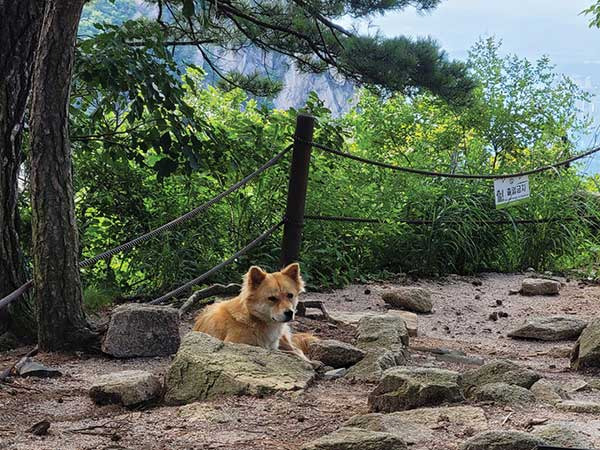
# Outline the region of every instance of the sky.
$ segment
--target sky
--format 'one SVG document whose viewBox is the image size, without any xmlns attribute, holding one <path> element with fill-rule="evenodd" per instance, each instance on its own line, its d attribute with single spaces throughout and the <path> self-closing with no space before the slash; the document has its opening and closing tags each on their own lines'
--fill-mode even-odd
<svg viewBox="0 0 600 450">
<path fill-rule="evenodd" d="M 372 29 L 378 28 L 387 36 L 403 35 L 416 36 L 430 36 L 436 39 L 451 56 L 458 59 L 465 59 L 468 50 L 479 37 L 495 36 L 502 39 L 505 51 L 529 58 L 534 59 L 546 54 L 557 64 L 591 64 L 600 65 L 600 30 L 588 28 L 589 17 L 580 15 L 582 10 L 590 6 L 594 0 L 445 0 L 435 11 L 425 14 L 419 14 L 412 8 L 396 13 L 375 17 L 371 21 Z"/>
</svg>

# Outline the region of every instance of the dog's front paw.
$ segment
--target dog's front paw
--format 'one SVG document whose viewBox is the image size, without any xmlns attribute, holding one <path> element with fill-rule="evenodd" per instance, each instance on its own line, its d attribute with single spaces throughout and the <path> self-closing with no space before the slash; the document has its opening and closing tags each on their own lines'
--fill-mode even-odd
<svg viewBox="0 0 600 450">
<path fill-rule="evenodd" d="M 314 370 L 318 371 L 326 366 L 320 361 L 316 360 L 310 360 L 309 362 L 313 368 Z"/>
</svg>

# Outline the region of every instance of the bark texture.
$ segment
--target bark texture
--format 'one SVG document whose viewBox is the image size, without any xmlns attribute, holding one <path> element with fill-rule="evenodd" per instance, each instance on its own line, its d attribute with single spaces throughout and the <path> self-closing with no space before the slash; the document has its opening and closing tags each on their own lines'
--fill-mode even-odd
<svg viewBox="0 0 600 450">
<path fill-rule="evenodd" d="M 16 289 L 26 281 L 25 267 L 19 241 L 18 190 L 18 174 L 22 159 L 22 147 L 25 113 L 31 88 L 31 80 L 35 50 L 37 46 L 43 11 L 44 0 L 0 0 L 0 88 L 0 299 Z M 27 306 L 22 302 L 0 312 L 0 329 L 8 329 L 22 338 L 31 334 L 34 323 L 27 323 L 26 316 Z"/>
<path fill-rule="evenodd" d="M 90 327 L 83 312 L 81 283 L 78 265 L 78 234 L 76 225 L 72 179 L 72 165 L 68 126 L 68 108 L 77 29 L 84 0 L 47 0 L 41 32 L 40 42 L 35 59 L 31 113 L 31 164 L 32 230 L 38 329 L 38 344 L 41 350 L 51 351 L 59 350 L 87 349 L 91 346 L 97 346 L 98 335 Z"/>
</svg>

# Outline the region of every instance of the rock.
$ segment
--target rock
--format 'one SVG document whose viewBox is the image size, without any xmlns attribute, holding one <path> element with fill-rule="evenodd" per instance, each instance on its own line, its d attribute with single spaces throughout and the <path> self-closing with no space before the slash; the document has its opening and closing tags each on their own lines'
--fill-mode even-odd
<svg viewBox="0 0 600 450">
<path fill-rule="evenodd" d="M 89 394 L 93 401 L 99 405 L 112 404 L 121 404 L 125 406 L 133 406 L 149 402 L 150 401 L 159 398 L 162 392 L 162 383 L 158 377 L 148 372 L 139 370 L 129 370 L 127 371 L 117 372 L 102 376 L 95 381 L 90 389 Z"/>
<path fill-rule="evenodd" d="M 59 370 L 45 366 L 35 361 L 29 357 L 24 357 L 15 365 L 14 369 L 17 374 L 22 377 L 29 377 L 50 378 L 59 377 L 63 374 Z"/>
<path fill-rule="evenodd" d="M 561 286 L 560 282 L 554 281 L 555 280 L 532 278 L 527 278 L 522 281 L 521 294 L 526 296 L 547 295 L 558 295 Z"/>
<path fill-rule="evenodd" d="M 344 426 L 382 432 L 392 433 L 402 438 L 409 446 L 429 443 L 435 436 L 435 432 L 442 426 L 450 428 L 457 435 L 468 432 L 480 432 L 488 429 L 488 423 L 483 409 L 469 406 L 455 406 L 452 407 L 424 408 L 383 414 L 379 413 L 374 413 L 352 417 Z"/>
<path fill-rule="evenodd" d="M 528 319 L 525 323 L 518 328 L 510 332 L 508 336 L 514 338 L 530 339 L 548 341 L 555 341 L 577 339 L 588 324 L 584 321 L 573 317 L 565 316 L 554 316 L 552 317 L 545 317 Z"/>
<path fill-rule="evenodd" d="M 541 439 L 548 445 L 575 448 L 592 448 L 595 444 L 583 435 L 581 430 L 573 424 L 568 422 L 562 422 L 558 423 L 551 423 L 535 427 L 531 434 Z"/>
<path fill-rule="evenodd" d="M 462 450 L 535 450 L 537 446 L 546 444 L 543 440 L 527 433 L 511 431 L 489 431 L 477 435 L 465 442 L 460 448 Z"/>
<path fill-rule="evenodd" d="M 438 360 L 459 364 L 464 365 L 482 366 L 486 361 L 480 357 L 467 355 L 463 352 L 455 350 L 450 350 L 440 354 L 434 354 L 434 357 Z"/>
<path fill-rule="evenodd" d="M 582 391 L 587 389 L 591 387 L 590 386 L 585 380 L 581 379 L 573 379 L 575 380 L 570 380 L 563 383 L 563 389 L 569 393 L 570 393 Z"/>
<path fill-rule="evenodd" d="M 496 360 L 485 364 L 479 368 L 468 371 L 463 374 L 462 381 L 467 391 L 469 387 L 480 386 L 491 383 L 503 383 L 517 385 L 528 389 L 537 381 L 542 377 L 539 374 L 529 369 L 523 368 L 512 362 L 507 360 Z"/>
<path fill-rule="evenodd" d="M 600 367 L 600 319 L 596 319 L 589 324 L 583 331 L 574 347 L 571 357 L 571 367 L 577 370 Z"/>
<path fill-rule="evenodd" d="M 434 368 L 404 367 L 398 367 L 385 370 L 379 383 L 369 396 L 368 403 L 371 411 L 378 412 L 389 412 L 412 409 L 427 406 L 436 406 L 448 403 L 461 402 L 464 398 L 459 386 L 460 382 L 460 374 L 452 371 Z"/>
<path fill-rule="evenodd" d="M 401 348 L 396 350 L 377 349 L 368 351 L 365 357 L 357 364 L 349 368 L 345 376 L 346 378 L 355 381 L 374 383 L 379 381 L 384 371 L 390 368 L 406 364 L 408 357 L 408 352 Z"/>
<path fill-rule="evenodd" d="M 556 403 L 556 408 L 563 411 L 578 413 L 600 414 L 600 403 L 593 402 L 589 401 L 584 401 L 567 400 Z"/>
<path fill-rule="evenodd" d="M 368 316 L 364 317 L 359 321 L 357 331 L 357 346 L 363 350 L 374 349 L 389 349 L 400 346 L 409 346 L 409 336 L 405 321 L 401 318 L 390 315 L 376 315 L 374 316 Z"/>
<path fill-rule="evenodd" d="M 350 325 L 356 325 L 364 317 L 382 315 L 381 313 L 369 312 L 350 312 L 333 310 L 329 311 L 330 315 L 334 320 Z M 384 314 L 387 316 L 399 317 L 405 321 L 409 336 L 414 337 L 418 336 L 418 316 L 414 313 L 406 311 L 394 310 L 389 310 Z"/>
<path fill-rule="evenodd" d="M 381 432 L 377 432 L 353 428 L 341 428 L 333 433 L 322 437 L 303 446 L 302 450 L 403 450 L 407 449 L 406 443 L 399 437 L 393 434 Z"/>
<path fill-rule="evenodd" d="M 335 369 L 326 371 L 323 375 L 323 379 L 327 380 L 331 380 L 335 379 L 340 378 L 346 375 L 348 369 L 344 368 L 338 368 L 340 369 Z"/>
<path fill-rule="evenodd" d="M 51 425 L 50 421 L 44 420 L 36 423 L 27 430 L 27 432 L 33 434 L 37 436 L 43 436 L 47 435 Z"/>
<path fill-rule="evenodd" d="M 365 355 L 365 351 L 359 349 L 349 344 L 335 340 L 318 340 L 311 344 L 309 350 L 309 354 L 310 358 L 321 362 L 336 369 L 345 367 L 349 367 L 360 361 Z"/>
<path fill-rule="evenodd" d="M 554 404 L 563 400 L 568 400 L 570 397 L 566 391 L 560 386 L 545 379 L 541 379 L 534 383 L 530 389 L 531 393 L 533 393 L 536 399 L 540 402 L 550 404 Z"/>
<path fill-rule="evenodd" d="M 399 308 L 418 313 L 432 313 L 433 305 L 431 298 L 431 293 L 423 288 L 415 287 L 401 287 L 389 292 L 382 293 L 382 299 L 389 305 L 394 308 Z"/>
<path fill-rule="evenodd" d="M 178 310 L 170 307 L 131 304 L 127 304 L 118 307 L 113 311 L 107 333 L 102 346 L 102 351 L 114 357 L 123 358 L 150 356 L 166 356 L 177 352 L 180 343 Z"/>
<path fill-rule="evenodd" d="M 310 364 L 293 355 L 243 344 L 226 343 L 200 332 L 190 332 L 185 337 L 166 375 L 166 389 L 165 400 L 167 404 L 182 404 L 207 399 L 222 395 L 256 395 L 260 396 L 277 392 L 298 390 L 307 387 L 316 375 Z"/>
<path fill-rule="evenodd" d="M 516 405 L 525 405 L 535 403 L 536 399 L 535 395 L 527 389 L 516 385 L 511 385 L 504 383 L 490 383 L 478 387 L 472 391 L 471 396 L 479 401 L 492 401 L 499 404 Z"/>
</svg>

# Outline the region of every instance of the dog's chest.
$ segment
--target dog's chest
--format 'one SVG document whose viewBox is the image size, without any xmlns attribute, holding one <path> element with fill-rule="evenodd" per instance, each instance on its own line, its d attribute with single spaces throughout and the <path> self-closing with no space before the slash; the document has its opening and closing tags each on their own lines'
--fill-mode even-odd
<svg viewBox="0 0 600 450">
<path fill-rule="evenodd" d="M 283 333 L 283 327 L 278 325 L 279 326 L 268 327 L 259 337 L 260 343 L 258 344 L 262 347 L 270 349 L 275 350 L 279 348 L 279 342 L 280 338 Z"/>
</svg>

